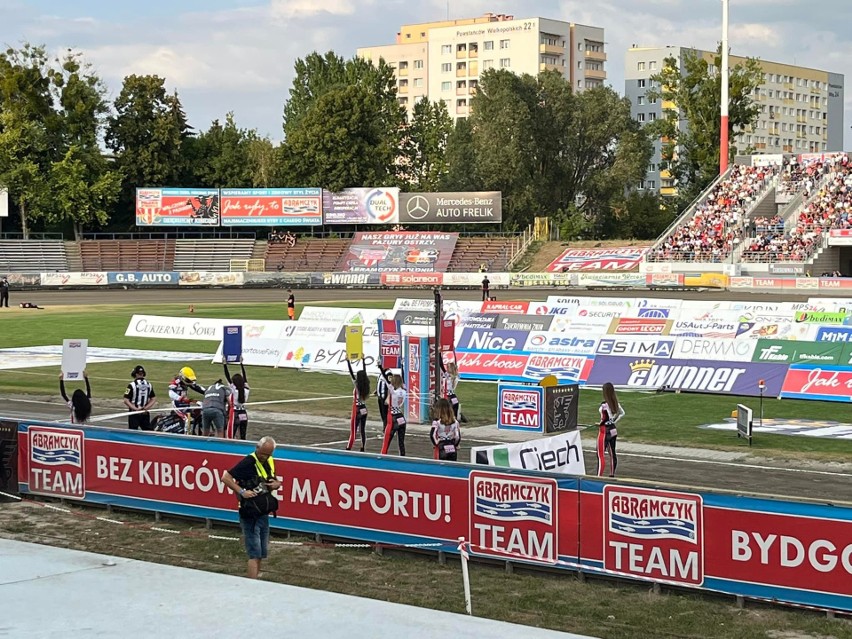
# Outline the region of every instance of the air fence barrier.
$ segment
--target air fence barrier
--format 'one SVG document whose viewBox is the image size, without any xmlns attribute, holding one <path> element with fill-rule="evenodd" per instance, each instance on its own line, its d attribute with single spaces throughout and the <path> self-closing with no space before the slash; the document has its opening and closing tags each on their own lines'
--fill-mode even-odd
<svg viewBox="0 0 852 639">
<path fill-rule="evenodd" d="M 276 469 L 282 482 L 280 516 L 271 519 L 272 528 L 370 544 L 405 546 L 452 554 L 468 551 L 471 558 L 522 564 L 529 567 L 607 576 L 843 613 L 852 613 L 852 504 L 830 504 L 609 482 L 588 478 L 420 459 L 379 456 L 280 445 L 275 452 Z M 236 500 L 220 477 L 254 447 L 252 443 L 52 423 L 18 420 L 17 486 L 21 495 L 34 495 L 235 524 L 237 520 Z"/>
<path fill-rule="evenodd" d="M 162 287 L 166 288 L 193 287 L 312 288 L 389 288 L 408 289 L 441 287 L 447 289 L 480 289 L 486 274 L 492 291 L 529 288 L 639 290 L 672 290 L 709 289 L 784 294 L 830 293 L 841 291 L 852 291 L 852 278 L 773 276 L 736 276 L 710 271 L 686 273 L 594 272 L 548 273 L 487 273 L 393 272 L 380 273 L 284 272 L 123 271 L 119 272 L 82 272 L 8 273 L 11 289 L 83 289 L 92 287 L 123 288 Z"/>
</svg>

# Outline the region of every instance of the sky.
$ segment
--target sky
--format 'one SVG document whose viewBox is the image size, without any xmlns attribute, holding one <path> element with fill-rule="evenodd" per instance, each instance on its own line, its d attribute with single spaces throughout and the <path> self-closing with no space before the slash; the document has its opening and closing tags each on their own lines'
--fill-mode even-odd
<svg viewBox="0 0 852 639">
<path fill-rule="evenodd" d="M 348 59 L 358 47 L 391 44 L 402 24 L 479 16 L 486 12 L 513 14 L 516 18 L 545 17 L 605 28 L 608 82 L 623 94 L 624 55 L 629 46 L 680 46 L 714 50 L 721 37 L 721 0 L 397 0 L 0 0 L 0 45 L 17 47 L 26 42 L 45 45 L 51 53 L 60 54 L 68 47 L 82 52 L 105 83 L 111 99 L 118 94 L 123 77 L 130 74 L 158 74 L 166 79 L 168 88 L 177 90 L 192 126 L 202 130 L 232 110 L 239 125 L 280 140 L 283 107 L 293 76 L 294 61 L 312 52 L 332 50 Z M 852 76 L 852 3 L 848 0 L 730 0 L 732 53 L 822 69 Z M 852 149 L 852 90 L 846 90 L 845 149 Z"/>
</svg>

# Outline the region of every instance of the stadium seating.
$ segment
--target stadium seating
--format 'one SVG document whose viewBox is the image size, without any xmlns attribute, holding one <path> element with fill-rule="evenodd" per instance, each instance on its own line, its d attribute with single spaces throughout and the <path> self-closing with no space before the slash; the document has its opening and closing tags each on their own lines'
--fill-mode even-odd
<svg viewBox="0 0 852 639">
<path fill-rule="evenodd" d="M 230 271 L 230 260 L 247 260 L 251 258 L 255 241 L 254 239 L 200 239 L 196 240 L 184 239 L 175 240 L 174 271 Z"/>
<path fill-rule="evenodd" d="M 64 272 L 68 270 L 68 259 L 64 242 L 60 240 L 0 240 L 0 273 L 7 272 L 28 272 L 32 273 L 47 272 Z"/>
<path fill-rule="evenodd" d="M 723 179 L 719 180 L 693 208 L 685 214 L 685 221 L 679 224 L 657 243 L 648 256 L 648 261 L 720 262 L 727 258 L 745 235 L 749 214 L 775 184 L 780 170 L 774 166 L 758 167 L 735 165 Z"/>
<path fill-rule="evenodd" d="M 495 237 L 459 237 L 454 252 L 447 269 L 450 272 L 478 272 L 483 264 L 489 272 L 500 272 L 504 271 L 511 256 L 511 247 L 516 240 L 512 238 L 493 236 Z"/>
<path fill-rule="evenodd" d="M 344 259 L 351 241 L 347 238 L 321 239 L 306 238 L 302 237 L 297 240 L 294 246 L 290 247 L 283 243 L 269 243 L 265 257 L 267 271 L 304 272 L 316 272 L 335 271 L 340 261 Z"/>
<path fill-rule="evenodd" d="M 805 262 L 811 259 L 822 245 L 827 232 L 833 228 L 845 229 L 852 228 L 852 163 L 846 154 L 826 159 L 818 158 L 809 163 L 803 163 L 800 173 L 807 176 L 799 182 L 806 199 L 785 224 L 775 224 L 765 229 L 755 225 L 754 235 L 745 242 L 741 260 L 745 262 L 771 262 L 786 261 Z"/>
<path fill-rule="evenodd" d="M 83 271 L 169 271 L 173 270 L 175 254 L 175 240 L 83 240 L 79 244 L 83 267 Z"/>
</svg>

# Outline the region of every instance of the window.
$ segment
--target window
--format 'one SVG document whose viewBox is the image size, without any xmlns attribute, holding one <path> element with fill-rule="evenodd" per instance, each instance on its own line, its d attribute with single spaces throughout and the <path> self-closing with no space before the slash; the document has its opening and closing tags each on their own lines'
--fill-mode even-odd
<svg viewBox="0 0 852 639">
<path fill-rule="evenodd" d="M 637 86 L 640 88 L 645 88 L 646 86 L 646 81 L 645 79 L 641 79 L 637 81 Z"/>
<path fill-rule="evenodd" d="M 657 169 L 657 165 L 654 163 L 650 163 L 648 167 L 648 171 L 651 172 L 655 172 Z"/>
<path fill-rule="evenodd" d="M 459 71 L 465 71 L 466 69 L 466 62 L 458 62 L 456 66 L 456 70 Z"/>
<path fill-rule="evenodd" d="M 578 61 L 577 66 L 578 64 L 578 69 L 582 69 L 583 67 L 583 63 L 582 61 Z"/>
<path fill-rule="evenodd" d="M 463 44 L 458 44 L 456 48 L 457 53 L 462 53 L 466 52 L 466 44 L 462 43 Z"/>
<path fill-rule="evenodd" d="M 422 69 L 424 65 L 423 60 L 415 60 L 413 64 L 414 69 Z"/>
<path fill-rule="evenodd" d="M 441 67 L 441 71 L 444 73 L 448 73 L 452 71 L 452 64 L 450 63 L 442 63 Z"/>
<path fill-rule="evenodd" d="M 655 70 L 657 66 L 657 62 L 655 61 L 650 61 L 649 64 L 649 70 Z"/>
<path fill-rule="evenodd" d="M 649 184 L 648 188 L 653 190 L 656 189 L 656 181 L 654 180 L 650 180 L 648 184 Z"/>
<path fill-rule="evenodd" d="M 645 101 L 644 97 L 642 96 L 638 96 L 637 99 L 637 105 L 644 105 Z"/>
<path fill-rule="evenodd" d="M 452 54 L 452 50 L 453 48 L 451 44 L 447 44 L 449 45 L 442 45 L 441 52 L 441 53 L 445 55 L 448 54 Z"/>
<path fill-rule="evenodd" d="M 441 90 L 444 91 L 450 91 L 451 89 L 451 82 L 447 81 L 445 81 L 441 83 Z"/>
<path fill-rule="evenodd" d="M 483 70 L 492 69 L 494 66 L 494 61 L 492 60 L 483 60 Z"/>
<path fill-rule="evenodd" d="M 421 78 L 415 78 L 413 81 L 413 86 L 416 87 L 422 87 L 423 85 L 423 79 Z"/>
<path fill-rule="evenodd" d="M 506 68 L 510 67 L 510 58 L 501 58 L 500 61 L 500 67 L 502 68 Z"/>
<path fill-rule="evenodd" d="M 644 113 L 640 113 L 638 114 L 637 115 L 637 121 L 641 122 L 645 122 L 645 115 Z"/>
<path fill-rule="evenodd" d="M 402 87 L 407 87 L 408 85 L 408 81 L 407 79 L 403 79 L 399 81 L 399 85 L 402 89 Z"/>
<path fill-rule="evenodd" d="M 503 39 L 505 40 L 500 40 L 500 49 L 506 49 L 510 48 L 510 40 L 508 39 Z"/>
<path fill-rule="evenodd" d="M 657 117 L 656 113 L 650 112 L 648 115 L 649 122 L 650 121 L 654 121 L 658 118 Z"/>
<path fill-rule="evenodd" d="M 399 64 L 399 69 L 402 70 L 407 70 L 408 68 L 408 62 L 406 61 L 400 61 Z"/>
<path fill-rule="evenodd" d="M 490 51 L 494 49 L 494 41 L 485 41 L 484 44 L 484 50 L 489 51 Z"/>
<path fill-rule="evenodd" d="M 408 99 L 407 97 L 399 97 L 398 100 L 399 104 L 404 107 L 407 107 Z"/>
<path fill-rule="evenodd" d="M 643 62 L 639 62 L 636 69 L 642 71 L 645 70 L 646 64 L 644 61 Z"/>
<path fill-rule="evenodd" d="M 657 102 L 657 98 L 656 96 L 652 96 L 648 98 L 648 103 L 651 104 L 656 104 Z"/>
<path fill-rule="evenodd" d="M 638 183 L 638 190 L 644 190 L 645 186 L 645 181 L 643 180 Z"/>
</svg>

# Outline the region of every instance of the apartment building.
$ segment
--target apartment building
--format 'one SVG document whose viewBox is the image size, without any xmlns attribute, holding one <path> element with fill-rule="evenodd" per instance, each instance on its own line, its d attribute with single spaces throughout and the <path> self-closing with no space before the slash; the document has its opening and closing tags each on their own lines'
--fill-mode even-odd
<svg viewBox="0 0 852 639">
<path fill-rule="evenodd" d="M 737 145 L 737 153 L 784 154 L 816 153 L 843 150 L 844 124 L 844 76 L 840 74 L 781 63 L 760 60 L 765 75 L 763 84 L 755 90 L 753 98 L 760 106 L 761 111 L 757 121 L 732 143 Z M 676 106 L 648 98 L 647 93 L 652 88 L 651 77 L 660 72 L 667 57 L 675 57 L 684 72 L 684 55 L 692 50 L 682 47 L 669 46 L 654 48 L 632 47 L 625 55 L 625 96 L 630 100 L 633 117 L 645 124 L 663 116 L 663 111 Z M 666 196 L 676 195 L 676 187 L 669 172 L 661 167 L 661 141 L 657 141 L 645 180 L 638 185 L 640 189 L 657 191 Z M 715 52 L 696 50 L 697 54 L 711 62 Z M 731 67 L 745 61 L 744 57 L 730 56 Z M 680 121 L 681 128 L 686 129 L 688 122 Z"/>
<path fill-rule="evenodd" d="M 418 100 L 425 97 L 433 101 L 444 100 L 453 119 L 469 116 L 471 98 L 477 91 L 480 74 L 488 69 L 506 69 L 514 73 L 535 75 L 546 70 L 558 70 L 577 91 L 601 85 L 606 81 L 604 32 L 601 28 L 542 18 L 515 19 L 512 15 L 490 14 L 475 18 L 403 26 L 397 36 L 395 44 L 357 49 L 357 56 L 374 61 L 382 58 L 396 69 L 399 101 L 410 113 Z"/>
</svg>

